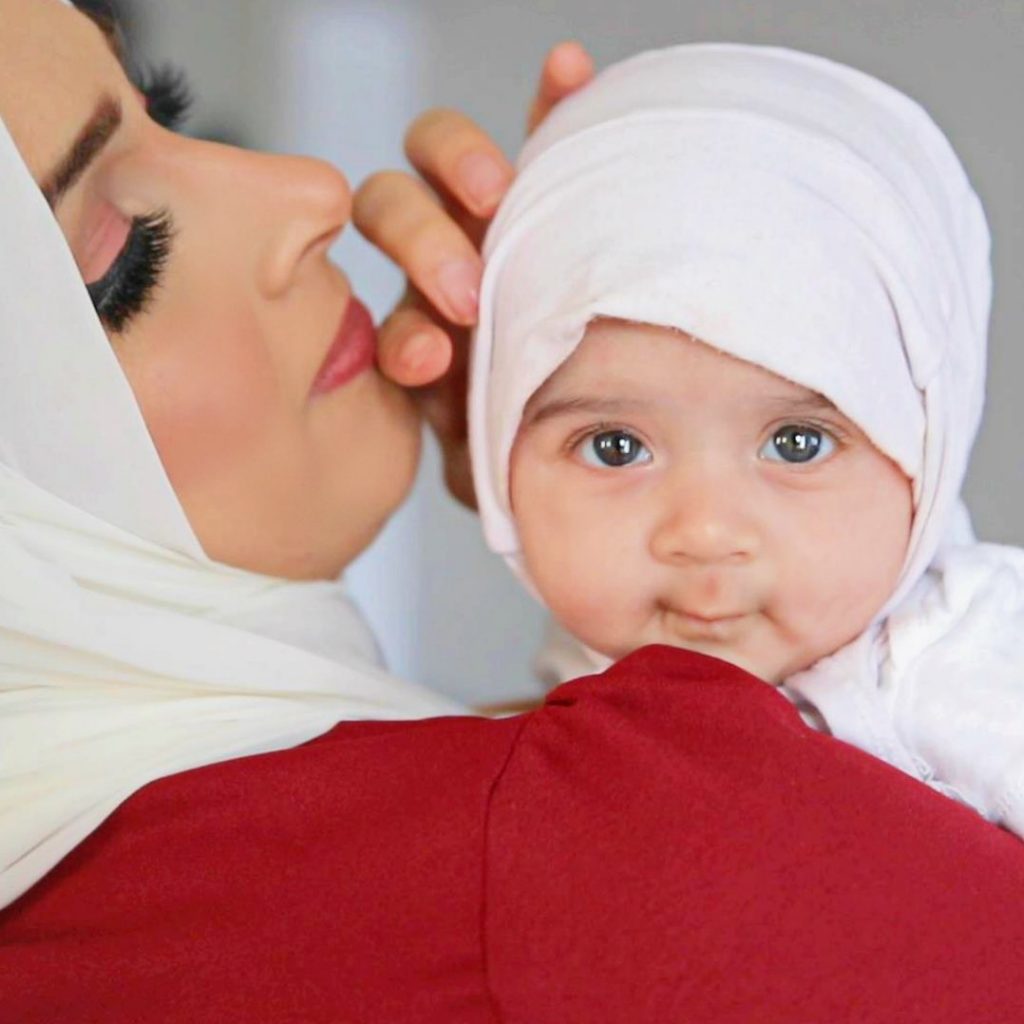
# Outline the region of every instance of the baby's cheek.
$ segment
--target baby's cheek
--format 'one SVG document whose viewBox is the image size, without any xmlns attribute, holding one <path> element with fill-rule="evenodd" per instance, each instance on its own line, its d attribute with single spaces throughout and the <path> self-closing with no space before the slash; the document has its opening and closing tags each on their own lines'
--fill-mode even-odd
<svg viewBox="0 0 1024 1024">
<path fill-rule="evenodd" d="M 564 628 L 591 648 L 613 657 L 619 657 L 645 643 L 645 627 L 650 618 L 650 603 L 638 574 L 630 569 L 632 564 L 623 560 L 609 561 L 587 547 L 562 547 L 559 557 L 539 566 L 532 576 L 544 603 Z"/>
<path fill-rule="evenodd" d="M 800 663 L 789 665 L 790 673 L 801 670 L 851 642 L 866 629 L 893 592 L 904 560 L 910 518 L 900 499 L 898 487 L 891 495 L 879 495 L 879 502 L 868 507 L 861 501 L 833 510 L 832 516 L 819 518 L 817 529 L 808 527 L 801 559 L 785 575 L 785 587 L 778 592 L 774 609 Z M 821 523 L 831 523 L 833 528 L 822 533 Z"/>
<path fill-rule="evenodd" d="M 594 495 L 575 473 L 537 458 L 524 445 L 512 461 L 512 497 L 518 532 L 527 571 L 544 604 L 567 630 L 594 649 L 605 651 L 606 646 L 627 647 L 643 616 L 636 610 L 643 601 L 643 533 L 630 515 L 612 511 L 606 497 Z M 623 519 L 631 524 L 629 529 L 622 529 Z"/>
</svg>

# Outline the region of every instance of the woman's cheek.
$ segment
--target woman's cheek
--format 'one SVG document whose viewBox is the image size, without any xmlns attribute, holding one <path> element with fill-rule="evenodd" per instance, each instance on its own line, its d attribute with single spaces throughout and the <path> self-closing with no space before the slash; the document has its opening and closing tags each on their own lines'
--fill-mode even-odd
<svg viewBox="0 0 1024 1024">
<path fill-rule="evenodd" d="M 196 331 L 196 318 L 182 318 L 180 325 L 172 315 L 161 316 L 159 332 L 142 325 L 122 346 L 122 363 L 168 475 L 177 490 L 191 489 L 209 478 L 228 474 L 257 458 L 282 429 L 276 377 L 255 328 L 241 317 L 220 314 L 199 319 L 200 331 Z"/>
</svg>

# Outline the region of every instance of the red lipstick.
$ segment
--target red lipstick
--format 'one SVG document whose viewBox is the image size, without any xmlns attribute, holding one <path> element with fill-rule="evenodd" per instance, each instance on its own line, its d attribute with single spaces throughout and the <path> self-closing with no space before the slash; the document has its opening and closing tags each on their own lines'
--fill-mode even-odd
<svg viewBox="0 0 1024 1024">
<path fill-rule="evenodd" d="M 373 365 L 376 352 L 376 330 L 366 307 L 353 296 L 349 301 L 336 334 L 315 377 L 311 389 L 311 395 L 323 394 L 335 390 L 350 381 Z"/>
</svg>

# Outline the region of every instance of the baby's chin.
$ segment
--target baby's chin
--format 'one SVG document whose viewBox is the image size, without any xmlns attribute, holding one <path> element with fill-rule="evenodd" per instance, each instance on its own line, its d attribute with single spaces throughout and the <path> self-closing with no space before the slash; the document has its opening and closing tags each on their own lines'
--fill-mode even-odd
<svg viewBox="0 0 1024 1024">
<path fill-rule="evenodd" d="M 614 661 L 618 661 L 629 654 L 645 646 L 659 644 L 715 658 L 741 669 L 750 674 L 773 686 L 780 686 L 784 681 L 784 677 L 777 666 L 770 664 L 767 658 L 757 658 L 733 646 L 712 640 L 684 640 L 678 637 L 661 635 L 656 637 L 646 637 L 635 642 L 611 647 L 604 645 L 596 646 L 591 644 L 592 649 Z"/>
</svg>

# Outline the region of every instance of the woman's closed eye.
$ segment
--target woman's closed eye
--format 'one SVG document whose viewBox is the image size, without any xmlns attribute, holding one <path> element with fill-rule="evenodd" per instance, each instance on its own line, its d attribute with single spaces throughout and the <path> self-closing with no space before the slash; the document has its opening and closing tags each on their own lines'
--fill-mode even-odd
<svg viewBox="0 0 1024 1024">
<path fill-rule="evenodd" d="M 768 461 L 800 465 L 824 461 L 836 450 L 838 440 L 827 431 L 811 424 L 789 423 L 775 429 L 759 451 L 759 457 Z"/>
<path fill-rule="evenodd" d="M 100 279 L 86 283 L 89 295 L 104 326 L 113 333 L 123 332 L 134 317 L 145 309 L 158 285 L 169 255 L 173 229 L 168 211 L 157 211 L 150 214 L 133 218 L 123 247 Z M 184 74 L 172 66 L 166 65 L 154 70 L 145 71 L 138 76 L 136 84 L 143 97 L 149 117 L 164 128 L 175 131 L 184 123 L 192 102 L 192 95 Z"/>
<path fill-rule="evenodd" d="M 653 456 L 645 444 L 633 432 L 620 428 L 612 428 L 590 433 L 574 445 L 581 459 L 587 464 L 599 468 L 625 468 L 649 463 Z"/>
<path fill-rule="evenodd" d="M 125 244 L 109 268 L 99 280 L 87 284 L 87 289 L 97 313 L 106 328 L 114 333 L 124 332 L 133 317 L 145 309 L 152 296 L 168 258 L 173 231 L 169 215 L 166 211 L 159 211 L 152 214 L 133 218 Z"/>
</svg>

